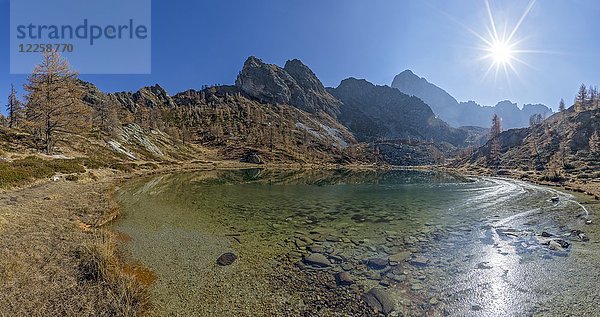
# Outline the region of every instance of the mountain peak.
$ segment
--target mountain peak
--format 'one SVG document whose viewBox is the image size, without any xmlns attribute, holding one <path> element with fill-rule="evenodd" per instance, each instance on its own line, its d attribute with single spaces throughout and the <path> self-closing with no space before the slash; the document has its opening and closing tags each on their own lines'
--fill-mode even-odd
<svg viewBox="0 0 600 317">
<path fill-rule="evenodd" d="M 455 110 L 458 106 L 457 100 L 444 90 L 437 86 L 428 82 L 425 78 L 420 77 L 408 69 L 395 76 L 392 87 L 397 89 L 406 94 L 418 97 L 431 107 L 431 109 L 443 119 L 453 126 L 462 126 L 459 122 L 459 118 L 455 112 Z"/>
<path fill-rule="evenodd" d="M 250 56 L 245 62 L 242 70 L 238 76 L 235 83 L 237 87 L 252 97 L 265 102 L 279 104 L 288 104 L 310 113 L 317 113 L 322 111 L 335 116 L 339 107 L 339 102 L 326 91 L 323 85 L 310 68 L 297 59 L 293 59 L 286 62 L 284 68 L 271 64 L 267 64 L 254 56 Z"/>
<path fill-rule="evenodd" d="M 406 76 L 416 76 L 412 70 L 408 69 L 407 69 L 403 71 L 396 76 L 399 76 L 401 77 Z"/>
<path fill-rule="evenodd" d="M 523 107 L 521 110 L 517 104 L 509 100 L 504 100 L 499 102 L 493 107 L 484 107 L 472 101 L 458 103 L 457 100 L 444 90 L 413 73 L 409 70 L 405 70 L 394 78 L 392 87 L 397 89 L 404 93 L 418 97 L 430 106 L 434 112 L 443 120 L 455 127 L 466 126 L 473 126 L 486 127 L 490 125 L 492 116 L 496 114 L 501 117 L 506 128 L 512 128 L 528 126 L 530 116 L 534 114 L 540 114 L 545 117 L 553 112 L 548 107 L 541 105 Z"/>
<path fill-rule="evenodd" d="M 367 141 L 376 140 L 380 138 L 389 139 L 411 139 L 443 141 L 458 145 L 465 140 L 465 135 L 461 132 L 451 128 L 444 122 L 436 118 L 431 109 L 419 98 L 407 95 L 392 87 L 375 85 L 363 79 L 357 79 L 352 77 L 343 80 L 337 88 L 329 90 L 333 95 L 343 102 L 339 119 L 355 133 L 357 139 Z"/>
</svg>

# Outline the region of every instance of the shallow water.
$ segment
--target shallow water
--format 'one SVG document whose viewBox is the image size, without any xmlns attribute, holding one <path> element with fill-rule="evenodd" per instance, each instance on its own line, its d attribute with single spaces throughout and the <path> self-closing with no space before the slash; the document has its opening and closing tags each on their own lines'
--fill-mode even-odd
<svg viewBox="0 0 600 317">
<path fill-rule="evenodd" d="M 579 205 L 573 195 L 512 180 L 497 178 L 468 178 L 437 172 L 399 170 L 383 172 L 242 170 L 238 171 L 212 171 L 161 176 L 133 181 L 122 188 L 118 195 L 125 215 L 114 227 L 134 239 L 126 245 L 132 256 L 159 275 L 152 291 L 166 313 L 207 315 L 235 311 L 240 314 L 269 305 L 277 307 L 269 288 L 262 280 L 273 263 L 280 255 L 297 256 L 298 263 L 308 252 L 304 246 L 296 247 L 296 238 L 310 238 L 336 263 L 331 271 L 347 270 L 367 288 L 382 284 L 393 296 L 399 311 L 404 313 L 459 316 L 527 316 L 599 315 L 595 305 L 600 299 L 596 288 L 600 278 L 600 251 L 595 225 L 585 225 L 586 220 L 594 219 L 594 207 Z M 370 269 L 363 261 L 373 258 L 387 259 L 392 254 L 400 255 L 401 261 L 382 269 Z M 226 251 L 233 251 L 241 257 L 233 267 L 221 268 L 214 264 L 216 258 Z M 571 244 L 564 250 L 551 250 L 540 235 L 547 232 Z M 584 231 L 590 241 L 582 242 L 572 230 Z"/>
</svg>

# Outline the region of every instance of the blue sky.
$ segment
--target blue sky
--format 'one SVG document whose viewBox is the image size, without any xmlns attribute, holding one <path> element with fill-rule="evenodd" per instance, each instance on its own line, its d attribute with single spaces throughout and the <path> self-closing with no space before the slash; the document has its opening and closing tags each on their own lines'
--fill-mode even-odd
<svg viewBox="0 0 600 317">
<path fill-rule="evenodd" d="M 518 58 L 530 65 L 514 63 L 519 76 L 511 72 L 506 80 L 502 74 L 497 80 L 493 75 L 483 76 L 492 61 L 480 59 L 485 53 L 476 47 L 484 44 L 468 28 L 485 36 L 490 24 L 484 0 L 430 0 L 420 1 L 398 0 L 297 0 L 281 1 L 259 0 L 208 0 L 202 1 L 154 0 L 152 6 L 152 73 L 148 75 L 81 75 L 82 79 L 93 82 L 104 91 L 136 90 L 143 86 L 159 83 L 172 94 L 191 88 L 199 89 L 203 84 L 232 84 L 247 57 L 253 54 L 267 62 L 283 65 L 287 59 L 298 58 L 311 67 L 326 86 L 337 86 L 342 79 L 349 77 L 364 78 L 376 84 L 390 84 L 394 76 L 405 69 L 410 69 L 446 90 L 460 101 L 473 100 L 486 106 L 507 99 L 520 103 L 544 103 L 555 108 L 561 98 L 571 102 L 580 83 L 597 83 L 600 72 L 600 42 L 597 38 L 600 27 L 600 3 L 596 0 L 538 0 L 514 36 L 521 41 L 518 49 L 544 52 L 518 54 Z M 21 86 L 26 76 L 9 74 L 9 0 L 0 0 L 0 40 L 3 44 L 0 53 L 0 99 L 4 105 L 11 82 Z M 498 28 L 511 30 L 527 7 L 528 1 L 522 0 L 508 1 L 490 0 L 490 6 Z"/>
</svg>

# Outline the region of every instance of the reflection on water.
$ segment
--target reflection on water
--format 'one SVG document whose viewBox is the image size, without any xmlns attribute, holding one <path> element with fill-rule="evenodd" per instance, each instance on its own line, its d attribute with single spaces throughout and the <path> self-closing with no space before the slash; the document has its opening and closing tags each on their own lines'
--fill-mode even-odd
<svg viewBox="0 0 600 317">
<path fill-rule="evenodd" d="M 126 215 L 115 227 L 134 238 L 129 247 L 132 255 L 157 272 L 159 279 L 154 287 L 168 309 L 199 313 L 206 312 L 190 301 L 201 286 L 212 282 L 197 275 L 214 274 L 214 266 L 209 265 L 221 251 L 233 249 L 254 265 L 286 255 L 299 263 L 309 253 L 324 253 L 332 263 L 332 271 L 347 271 L 368 287 L 380 285 L 394 295 L 399 311 L 407 315 L 432 314 L 459 316 L 510 316 L 536 314 L 552 316 L 568 314 L 583 315 L 595 313 L 595 289 L 600 272 L 598 247 L 592 227 L 583 225 L 588 216 L 571 195 L 517 181 L 496 178 L 474 179 L 439 172 L 398 170 L 385 172 L 336 170 L 332 171 L 277 171 L 255 169 L 238 171 L 213 171 L 162 176 L 133 182 L 120 191 L 120 199 Z M 384 264 L 372 266 L 367 259 L 383 259 Z"/>
</svg>

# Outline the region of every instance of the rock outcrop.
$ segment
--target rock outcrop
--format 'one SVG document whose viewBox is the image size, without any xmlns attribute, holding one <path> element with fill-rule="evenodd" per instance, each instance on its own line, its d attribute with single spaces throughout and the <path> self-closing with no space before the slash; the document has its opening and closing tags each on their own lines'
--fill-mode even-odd
<svg viewBox="0 0 600 317">
<path fill-rule="evenodd" d="M 341 104 L 326 91 L 323 85 L 313 72 L 305 65 L 300 61 L 296 59 L 288 61 L 283 69 L 275 65 L 265 63 L 255 57 L 249 57 L 246 61 L 242 70 L 236 80 L 236 86 L 248 95 L 262 102 L 278 104 L 287 104 L 308 112 L 313 114 L 317 114 L 322 111 L 335 117 Z"/>
<path fill-rule="evenodd" d="M 151 109 L 161 107 L 173 108 L 177 106 L 164 88 L 157 84 L 156 85 L 143 88 L 134 93 L 128 92 L 121 92 L 110 95 L 117 102 L 129 110 L 135 112 L 141 107 L 145 107 Z"/>
</svg>

